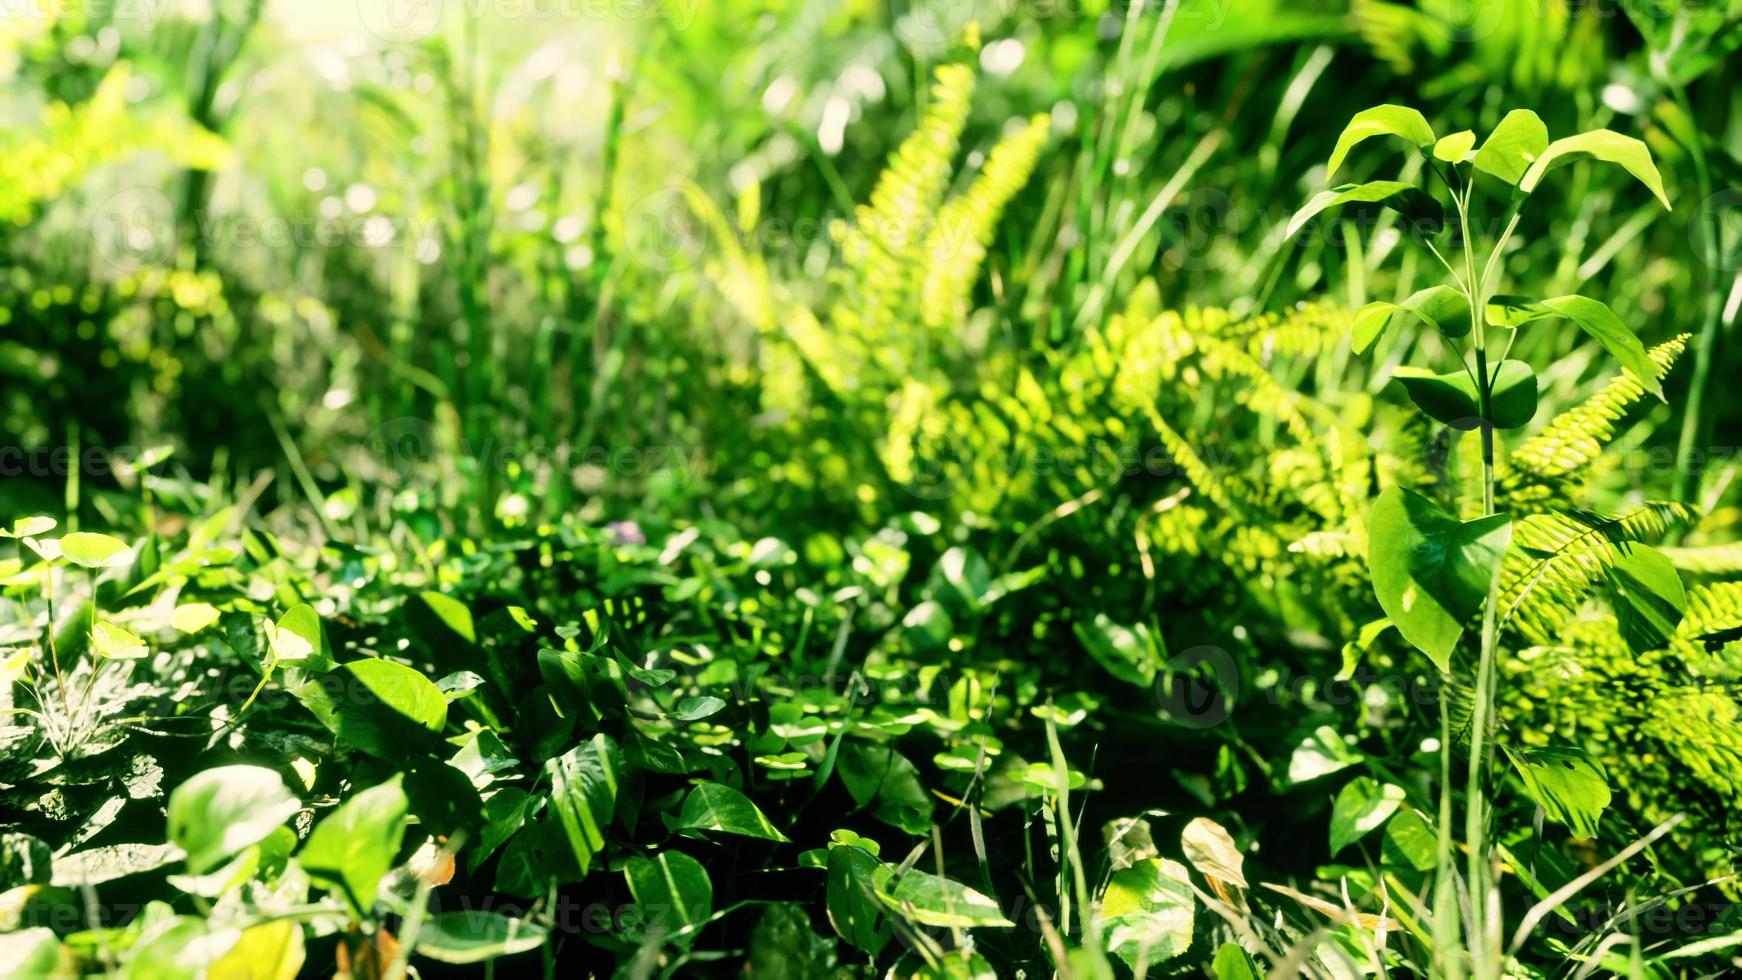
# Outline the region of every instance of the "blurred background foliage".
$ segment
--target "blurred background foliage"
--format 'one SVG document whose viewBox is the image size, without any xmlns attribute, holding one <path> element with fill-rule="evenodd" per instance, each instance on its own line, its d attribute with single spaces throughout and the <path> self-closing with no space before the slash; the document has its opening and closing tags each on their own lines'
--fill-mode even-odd
<svg viewBox="0 0 1742 980">
<path fill-rule="evenodd" d="M 1653 346 L 1689 335 L 1663 404 L 1625 397 L 1591 452 L 1543 494 L 1610 515 L 1671 498 L 1695 515 L 1670 527 L 1688 575 L 1735 576 L 1737 402 L 1727 388 L 1742 359 L 1732 334 L 1742 296 L 1742 5 L 1518 0 L 1323 3 L 1274 0 L 731 0 L 530 6 L 140 1 L 9 17 L 0 28 L 0 426 L 35 462 L 0 486 L 8 514 L 74 506 L 73 520 L 114 523 L 110 477 L 68 478 L 35 450 L 174 445 L 173 472 L 254 500 L 318 539 L 391 526 L 422 539 L 551 521 L 636 519 L 651 535 L 706 518 L 789 540 L 807 569 L 869 564 L 881 541 L 925 569 L 949 546 L 971 542 L 993 575 L 1044 563 L 1065 572 L 1001 634 L 1053 643 L 1074 623 L 1083 647 L 1215 644 L 1237 652 L 1248 682 L 1337 715 L 1286 678 L 1330 675 L 1357 653 L 1396 669 L 1408 655 L 1360 633 L 1375 612 L 1361 566 L 1365 502 L 1380 483 L 1467 480 L 1469 447 L 1400 410 L 1386 382 L 1431 335 L 1387 341 L 1368 362 L 1349 355 L 1346 310 L 1404 296 L 1437 278 L 1393 216 L 1323 224 L 1288 242 L 1286 216 L 1325 181 L 1324 162 L 1345 119 L 1380 101 L 1420 105 L 1440 129 L 1488 131 L 1511 107 L 1534 108 L 1556 136 L 1606 126 L 1649 142 L 1675 208 L 1667 214 L 1620 171 L 1574 166 L 1526 217 L 1505 260 L 1508 293 L 1600 295 Z M 1742 779 L 1733 745 L 1673 746 L 1686 727 L 1661 710 L 1640 730 L 1638 685 L 1686 682 L 1659 671 L 1642 680 L 1612 626 L 1570 648 L 1602 651 L 1605 666 L 1521 680 L 1511 711 L 1613 740 L 1643 820 L 1707 792 L 1705 832 L 1729 819 Z M 1537 430 L 1611 380 L 1598 349 L 1574 330 L 1527 330 L 1515 355 L 1546 367 Z M 1188 792 L 1227 796 L 1246 785 L 1224 752 L 1213 771 L 1175 773 Z M 1360 723 L 1405 759 L 1422 731 L 1371 709 Z M 922 602 L 906 627 L 961 652 L 964 632 Z M 1312 726 L 1305 712 L 1214 734 L 1235 744 Z M 1742 602 L 1713 585 L 1701 630 L 1742 624 Z M 1359 177 L 1389 176 L 1398 160 L 1373 152 L 1353 161 Z M 1085 609 L 1149 632 L 1107 632 Z M 1699 862 L 1728 860 L 1714 837 Z M 1734 659 L 1691 674 L 1727 677 Z"/>
</svg>

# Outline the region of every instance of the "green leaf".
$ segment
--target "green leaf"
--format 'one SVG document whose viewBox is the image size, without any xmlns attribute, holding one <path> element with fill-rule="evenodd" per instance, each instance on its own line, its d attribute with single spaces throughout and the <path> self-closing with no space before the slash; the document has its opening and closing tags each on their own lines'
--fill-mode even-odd
<svg viewBox="0 0 1742 980">
<path fill-rule="evenodd" d="M 1115 678 L 1138 687 L 1148 688 L 1153 685 L 1156 675 L 1165 662 L 1160 643 L 1145 624 L 1128 627 L 1117 623 L 1102 613 L 1096 613 L 1092 621 L 1075 623 L 1075 632 L 1080 641 L 1095 660 Z"/>
<path fill-rule="evenodd" d="M 1661 383 L 1662 370 L 1648 355 L 1635 333 L 1602 302 L 1576 295 L 1568 295 L 1540 301 L 1510 296 L 1497 296 L 1487 305 L 1488 321 L 1503 326 L 1516 326 L 1554 316 L 1566 317 L 1601 343 L 1611 356 L 1634 376 L 1647 391 L 1663 398 Z"/>
<path fill-rule="evenodd" d="M 718 697 L 703 695 L 686 697 L 680 700 L 668 715 L 672 720 L 686 723 L 704 719 L 717 713 L 726 707 L 726 702 Z"/>
<path fill-rule="evenodd" d="M 1462 523 L 1428 498 L 1402 487 L 1392 487 L 1380 494 L 1368 521 L 1370 573 L 1380 605 L 1405 639 L 1428 655 L 1441 670 L 1447 670 L 1465 620 L 1474 615 L 1488 595 L 1494 575 L 1511 537 L 1511 521 L 1505 514 Z"/>
<path fill-rule="evenodd" d="M 1356 354 L 1363 354 L 1383 335 L 1398 314 L 1412 316 L 1420 322 L 1452 339 L 1462 338 L 1470 332 L 1471 322 L 1467 300 L 1461 292 L 1449 286 L 1437 285 L 1417 291 L 1399 304 L 1377 301 L 1366 304 L 1355 315 L 1352 333 L 1352 347 Z"/>
<path fill-rule="evenodd" d="M 1257 966 L 1251 955 L 1238 945 L 1230 942 L 1222 944 L 1218 949 L 1211 964 L 1211 972 L 1216 980 L 1259 980 L 1260 976 Z"/>
<path fill-rule="evenodd" d="M 217 608 L 207 603 L 188 603 L 176 607 L 171 614 L 171 625 L 178 631 L 185 634 L 196 633 L 217 622 L 221 614 Z"/>
<path fill-rule="evenodd" d="M 1470 372 L 1461 371 L 1438 375 L 1400 367 L 1394 376 L 1420 410 L 1436 420 L 1465 431 L 1480 428 L 1480 398 Z M 1527 363 L 1508 358 L 1494 368 L 1490 405 L 1494 427 L 1500 429 L 1518 428 L 1528 424 L 1535 415 L 1538 397 L 1537 378 Z"/>
<path fill-rule="evenodd" d="M 291 920 L 281 919 L 252 926 L 242 931 L 235 944 L 221 957 L 214 961 L 204 975 L 211 980 L 295 980 L 304 964 L 306 955 L 302 924 Z"/>
<path fill-rule="evenodd" d="M 680 812 L 676 829 L 714 831 L 785 843 L 789 841 L 746 796 L 731 787 L 715 782 L 704 782 L 696 785 L 686 798 Z"/>
<path fill-rule="evenodd" d="M 91 630 L 92 651 L 101 659 L 122 660 L 136 660 L 145 658 L 149 653 L 148 647 L 142 639 L 106 620 L 99 620 Z"/>
<path fill-rule="evenodd" d="M 279 774 L 271 769 L 246 765 L 231 765 L 202 770 L 171 792 L 167 805 L 167 833 L 169 840 L 184 849 L 189 872 L 198 876 L 218 866 L 234 854 L 268 836 L 301 808 L 300 802 L 289 792 Z"/>
<path fill-rule="evenodd" d="M 1462 162 L 1469 154 L 1475 143 L 1473 131 L 1465 130 L 1440 138 L 1434 145 L 1433 154 L 1436 159 L 1450 163 Z"/>
<path fill-rule="evenodd" d="M 416 949 L 418 953 L 440 962 L 452 964 L 473 964 L 533 950 L 542 946 L 548 938 L 548 929 L 529 920 L 510 917 L 484 910 L 461 910 L 437 914 L 425 921 L 416 936 Z"/>
<path fill-rule="evenodd" d="M 892 889 L 885 887 L 894 870 L 885 865 L 878 877 L 878 895 L 886 906 L 910 921 L 941 928 L 1013 927 L 1014 923 L 1005 918 L 993 899 L 954 880 L 916 870 L 906 871 Z"/>
<path fill-rule="evenodd" d="M 582 873 L 589 871 L 593 857 L 604 848 L 603 832 L 614 812 L 622 767 L 621 755 L 615 742 L 601 732 L 590 740 L 547 762 L 545 770 L 551 781 L 551 808 L 559 823 Z"/>
<path fill-rule="evenodd" d="M 1341 165 L 1350 149 L 1361 142 L 1376 136 L 1389 135 L 1400 137 L 1420 147 L 1426 147 L 1436 142 L 1433 130 L 1421 113 L 1413 108 L 1391 104 L 1384 104 L 1356 113 L 1340 135 L 1328 164 L 1327 175 L 1334 175 Z"/>
<path fill-rule="evenodd" d="M 1607 571 L 1604 579 L 1623 637 L 1634 652 L 1639 653 L 1663 648 L 1676 633 L 1687 607 L 1687 597 L 1674 565 L 1666 556 L 1652 548 L 1635 543 L 1618 545 L 1622 552 Z"/>
<path fill-rule="evenodd" d="M 0 529 L 0 538 L 15 538 L 36 537 L 53 530 L 57 525 L 56 520 L 50 517 L 38 515 L 17 519 L 11 524 L 10 529 Z"/>
<path fill-rule="evenodd" d="M 1112 876 L 1102 897 L 1101 910 L 1108 949 L 1140 974 L 1149 966 L 1167 961 L 1184 953 L 1191 944 L 1196 902 L 1187 869 L 1176 861 L 1149 857 L 1117 872 Z"/>
<path fill-rule="evenodd" d="M 1396 813 L 1386 825 L 1382 851 L 1386 861 L 1393 866 L 1424 872 L 1435 868 L 1437 861 L 1437 837 L 1435 831 L 1416 810 L 1404 809 Z"/>
<path fill-rule="evenodd" d="M 1541 157 L 1548 146 L 1548 133 L 1545 125 L 1535 112 L 1524 109 L 1514 109 L 1507 114 L 1484 141 L 1473 161 L 1473 167 L 1513 185 L 1518 185 L 1531 165 Z"/>
<path fill-rule="evenodd" d="M 1599 816 L 1611 801 L 1611 792 L 1603 768 L 1583 750 L 1568 747 L 1543 749 L 1504 749 L 1521 777 L 1525 794 L 1542 808 L 1547 818 L 1567 827 L 1579 838 L 1591 839 L 1597 836 Z"/>
<path fill-rule="evenodd" d="M 861 740 L 850 740 L 843 743 L 838 754 L 837 770 L 856 804 L 862 808 L 876 802 L 874 814 L 878 819 L 910 833 L 921 834 L 929 831 L 934 799 L 926 789 L 917 767 L 891 746 L 867 743 Z"/>
<path fill-rule="evenodd" d="M 652 858 L 634 856 L 624 864 L 624 875 L 631 893 L 643 916 L 644 928 L 649 932 L 659 931 L 668 941 L 686 943 L 709 918 L 713 905 L 713 888 L 706 870 L 700 862 L 681 852 L 667 850 Z"/>
<path fill-rule="evenodd" d="M 1661 177 L 1644 142 L 1604 128 L 1553 141 L 1519 181 L 1519 188 L 1527 194 L 1533 192 L 1549 169 L 1560 163 L 1570 162 L 1569 158 L 1581 154 L 1621 166 L 1643 183 L 1668 210 L 1672 207 L 1663 188 Z"/>
<path fill-rule="evenodd" d="M 318 821 L 298 856 L 299 864 L 318 882 L 336 888 L 357 917 L 366 916 L 374 904 L 380 880 L 394 864 L 402 842 L 409 803 L 401 785 L 401 776 L 396 776 L 386 782 L 360 792 Z"/>
<path fill-rule="evenodd" d="M 1351 780 L 1339 793 L 1334 803 L 1330 827 L 1330 849 L 1333 856 L 1347 846 L 1383 824 L 1397 809 L 1404 798 L 1403 788 L 1392 784 L 1381 784 L 1368 777 L 1362 776 Z"/>
<path fill-rule="evenodd" d="M 879 873 L 887 873 L 886 867 L 870 852 L 858 846 L 840 845 L 828 849 L 826 907 L 829 920 L 837 934 L 850 945 L 873 956 L 879 954 L 891 937 L 892 931 L 876 893 Z"/>
<path fill-rule="evenodd" d="M 447 721 L 448 702 L 437 685 L 415 669 L 393 661 L 376 658 L 348 662 L 319 681 L 320 688 L 337 693 L 329 701 L 340 742 L 388 761 L 402 761 L 409 755 L 434 748 Z"/>
<path fill-rule="evenodd" d="M 1302 783 L 1342 770 L 1361 761 L 1359 756 L 1352 751 L 1335 729 L 1327 725 L 1321 725 L 1315 729 L 1292 752 L 1288 768 L 1288 777 L 1291 783 Z"/>
<path fill-rule="evenodd" d="M 1329 208 L 1354 203 L 1375 203 L 1384 205 L 1423 225 L 1431 232 L 1436 232 L 1443 226 L 1444 212 L 1438 202 L 1411 183 L 1399 181 L 1375 181 L 1362 184 L 1343 184 L 1318 192 L 1294 214 L 1287 227 L 1286 236 L 1291 238 L 1311 219 Z"/>
<path fill-rule="evenodd" d="M 61 553 L 70 561 L 85 568 L 103 568 L 127 565 L 133 561 L 133 555 L 126 543 L 109 535 L 87 532 L 74 532 L 60 538 Z"/>
<path fill-rule="evenodd" d="M 269 648 L 278 662 L 300 664 L 321 653 L 324 647 L 320 618 L 312 606 L 305 603 L 290 608 L 275 624 L 269 621 L 264 624 Z"/>
</svg>

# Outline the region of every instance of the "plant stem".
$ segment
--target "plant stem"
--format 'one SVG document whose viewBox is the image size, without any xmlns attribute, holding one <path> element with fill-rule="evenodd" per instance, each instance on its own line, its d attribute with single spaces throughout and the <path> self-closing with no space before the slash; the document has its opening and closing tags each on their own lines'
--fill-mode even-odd
<svg viewBox="0 0 1742 980">
<path fill-rule="evenodd" d="M 1687 147 L 1695 169 L 1698 189 L 1705 212 L 1699 224 L 1707 282 L 1705 309 L 1695 353 L 1695 362 L 1676 454 L 1675 500 L 1690 503 L 1698 491 L 1697 463 L 1694 454 L 1708 420 L 1703 417 L 1703 403 L 1720 339 L 1719 328 L 1723 301 L 1719 266 L 1723 259 L 1723 233 L 1717 209 L 1705 206 L 1712 194 L 1711 179 L 1701 139 L 1696 132 Z M 1677 105 L 1691 125 L 1693 116 L 1684 85 L 1671 81 L 1669 88 Z"/>
</svg>

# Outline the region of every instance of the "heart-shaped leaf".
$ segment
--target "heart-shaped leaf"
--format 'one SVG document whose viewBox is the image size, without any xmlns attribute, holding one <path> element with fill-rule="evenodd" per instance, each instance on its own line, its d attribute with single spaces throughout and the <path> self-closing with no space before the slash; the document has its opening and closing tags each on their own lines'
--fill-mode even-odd
<svg viewBox="0 0 1742 980">
<path fill-rule="evenodd" d="M 289 792 L 278 772 L 258 766 L 232 765 L 202 770 L 171 792 L 167 806 L 168 839 L 185 850 L 188 869 L 194 875 L 205 873 L 239 851 L 265 838 L 300 809 L 300 802 Z"/>
<path fill-rule="evenodd" d="M 133 556 L 127 544 L 113 536 L 89 532 L 73 532 L 60 538 L 61 554 L 75 564 L 91 569 L 121 566 L 131 563 Z"/>
<path fill-rule="evenodd" d="M 386 782 L 360 792 L 320 819 L 313 829 L 297 858 L 312 879 L 335 888 L 357 916 L 366 915 L 374 904 L 379 882 L 396 861 L 405 828 L 409 802 L 398 775 Z"/>
<path fill-rule="evenodd" d="M 603 832 L 613 815 L 622 769 L 622 761 L 616 743 L 603 733 L 546 763 L 546 772 L 551 780 L 551 807 L 569 843 L 577 863 L 583 874 L 590 868 L 592 858 L 604 848 Z"/>
<path fill-rule="evenodd" d="M 1187 869 L 1176 861 L 1149 857 L 1113 874 L 1102 897 L 1100 913 L 1104 920 L 1107 948 L 1141 976 L 1147 967 L 1175 958 L 1186 951 L 1192 940 L 1196 901 Z"/>
<path fill-rule="evenodd" d="M 696 785 L 685 799 L 677 823 L 677 829 L 721 832 L 785 843 L 789 841 L 744 794 L 728 786 L 714 782 L 704 782 Z"/>
<path fill-rule="evenodd" d="M 1404 798 L 1403 788 L 1392 784 L 1381 784 L 1371 778 L 1363 776 L 1351 780 L 1339 793 L 1334 803 L 1330 827 L 1330 848 L 1333 856 L 1347 846 L 1383 824 L 1397 809 Z"/>
<path fill-rule="evenodd" d="M 631 893 L 643 915 L 644 927 L 649 932 L 658 931 L 670 942 L 686 942 L 707 921 L 712 912 L 713 890 L 707 871 L 700 862 L 682 852 L 667 850 L 652 858 L 634 856 L 624 864 L 624 875 Z"/>
<path fill-rule="evenodd" d="M 1489 594 L 1493 577 L 1510 540 L 1511 524 L 1508 515 L 1497 515 L 1462 523 L 1424 495 L 1399 487 L 1390 487 L 1379 495 L 1369 520 L 1369 568 L 1379 602 L 1405 639 L 1428 655 L 1443 670 L 1447 670 L 1465 620 L 1474 615 Z"/>
</svg>

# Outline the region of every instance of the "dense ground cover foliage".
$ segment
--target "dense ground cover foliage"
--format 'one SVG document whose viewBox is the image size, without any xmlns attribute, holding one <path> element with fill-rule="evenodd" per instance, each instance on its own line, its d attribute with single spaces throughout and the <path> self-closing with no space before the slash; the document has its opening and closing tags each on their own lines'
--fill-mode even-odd
<svg viewBox="0 0 1742 980">
<path fill-rule="evenodd" d="M 8 976 L 1189 976 L 1712 977 L 1742 969 L 1735 812 L 1742 801 L 1742 570 L 1732 335 L 1742 300 L 1742 8 L 1729 4 L 1123 2 L 330 5 L 217 0 L 205 5 L 50 5 L 0 21 L 0 426 L 0 972 Z"/>
</svg>

